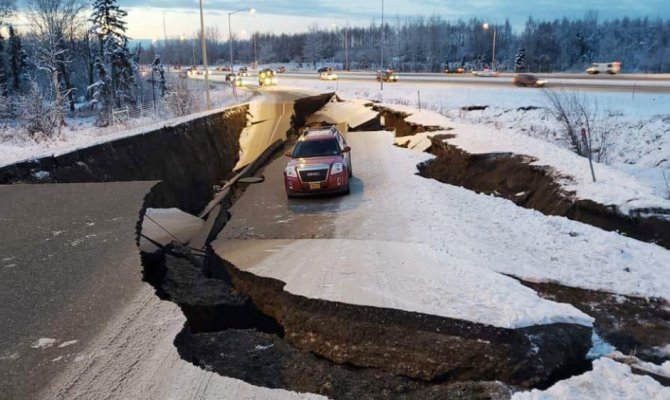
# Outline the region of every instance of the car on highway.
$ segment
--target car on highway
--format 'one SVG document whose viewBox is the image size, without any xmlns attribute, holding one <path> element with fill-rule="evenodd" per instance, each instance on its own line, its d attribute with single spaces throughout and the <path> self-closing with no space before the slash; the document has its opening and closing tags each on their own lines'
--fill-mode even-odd
<svg viewBox="0 0 670 400">
<path fill-rule="evenodd" d="M 495 77 L 499 76 L 499 72 L 488 69 L 483 69 L 485 70 L 477 71 L 472 71 L 472 75 L 480 77 Z"/>
<path fill-rule="evenodd" d="M 322 67 L 318 69 L 317 72 L 318 73 L 320 74 L 326 72 L 333 71 L 333 68 L 331 67 Z"/>
<path fill-rule="evenodd" d="M 524 87 L 544 87 L 548 81 L 539 79 L 535 75 L 527 73 L 521 73 L 516 75 L 513 79 L 513 83 L 517 86 Z"/>
<path fill-rule="evenodd" d="M 453 69 L 445 68 L 444 73 L 451 74 L 449 73 L 454 73 L 461 74 L 465 72 L 465 69 L 461 67 L 460 67 Z"/>
<path fill-rule="evenodd" d="M 301 135 L 292 151 L 286 152 L 286 156 L 291 158 L 284 170 L 284 180 L 286 193 L 289 198 L 305 195 L 335 193 L 346 194 L 350 193 L 350 179 L 352 172 L 350 148 L 342 135 L 335 126 L 328 127 L 309 128 Z"/>
<path fill-rule="evenodd" d="M 220 72 L 231 72 L 231 69 L 229 67 L 225 66 L 217 66 L 215 69 L 215 71 Z"/>
<path fill-rule="evenodd" d="M 397 74 L 395 74 L 394 70 L 390 69 L 385 69 L 387 70 L 379 70 L 377 71 L 376 80 L 378 81 L 382 80 L 385 82 L 397 82 L 398 79 Z"/>
<path fill-rule="evenodd" d="M 594 63 L 588 68 L 587 68 L 585 72 L 592 75 L 599 74 L 599 73 L 618 74 L 621 69 L 621 62 L 612 62 L 610 63 Z"/>
<path fill-rule="evenodd" d="M 258 73 L 258 78 L 259 86 L 266 86 L 277 85 L 278 81 L 274 70 L 267 68 L 265 68 Z"/>
<path fill-rule="evenodd" d="M 319 77 L 321 80 L 325 80 L 330 81 L 338 80 L 338 76 L 332 71 L 328 71 L 320 73 Z"/>
<path fill-rule="evenodd" d="M 279 73 L 284 73 L 286 72 L 286 68 L 285 66 L 282 66 L 278 67 L 276 72 Z"/>
<path fill-rule="evenodd" d="M 244 77 L 248 77 L 249 75 L 247 67 L 240 67 L 238 70 L 238 76 Z"/>
</svg>

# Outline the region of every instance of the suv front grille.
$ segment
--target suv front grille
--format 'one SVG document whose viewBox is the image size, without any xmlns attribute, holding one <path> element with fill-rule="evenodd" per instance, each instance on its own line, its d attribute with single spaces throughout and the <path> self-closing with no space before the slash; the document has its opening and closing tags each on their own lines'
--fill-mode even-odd
<svg viewBox="0 0 670 400">
<path fill-rule="evenodd" d="M 298 171 L 300 178 L 302 182 L 321 182 L 326 180 L 328 172 L 328 169 L 316 169 L 314 170 L 300 170 Z"/>
</svg>

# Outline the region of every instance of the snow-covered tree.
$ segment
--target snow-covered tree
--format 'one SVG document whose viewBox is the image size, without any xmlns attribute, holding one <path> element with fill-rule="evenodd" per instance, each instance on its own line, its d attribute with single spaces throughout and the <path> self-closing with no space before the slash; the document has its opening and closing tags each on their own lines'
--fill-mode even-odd
<svg viewBox="0 0 670 400">
<path fill-rule="evenodd" d="M 126 34 L 126 23 L 124 19 L 128 14 L 116 4 L 116 0 L 94 0 L 93 5 L 93 10 L 90 21 L 93 25 L 92 29 L 98 37 L 99 43 L 100 61 L 109 65 L 111 69 L 110 78 L 116 106 L 122 106 L 135 101 L 135 68 L 132 55 L 128 48 L 128 38 Z"/>
<path fill-rule="evenodd" d="M 72 33 L 78 29 L 80 22 L 79 17 L 84 7 L 82 0 L 24 0 L 28 18 L 40 41 L 39 47 L 58 46 L 57 48 L 50 48 L 49 51 L 57 55 L 56 64 L 58 71 L 58 76 L 67 91 L 70 111 L 74 111 L 74 87 L 71 80 L 72 75 L 71 50 L 68 45 L 74 39 Z"/>
<path fill-rule="evenodd" d="M 316 66 L 316 62 L 321 60 L 323 55 L 322 54 L 324 45 L 321 37 L 321 33 L 317 24 L 313 24 L 308 28 L 309 30 L 305 38 L 303 50 L 303 56 L 307 62 L 312 63 L 315 68 Z"/>
<path fill-rule="evenodd" d="M 6 71 L 5 48 L 5 39 L 0 33 L 0 96 L 7 97 L 7 77 Z"/>
<path fill-rule="evenodd" d="M 65 123 L 65 107 L 71 90 L 67 88 L 63 89 L 60 74 L 64 65 L 70 64 L 70 60 L 66 50 L 63 50 L 63 45 L 59 42 L 62 40 L 52 35 L 48 35 L 44 39 L 42 45 L 36 49 L 33 62 L 39 70 L 46 72 L 50 80 L 51 88 L 49 119 L 54 128 L 50 136 L 60 136 L 61 132 L 61 128 Z"/>
<path fill-rule="evenodd" d="M 164 67 L 161 61 L 160 55 L 156 55 L 156 56 L 152 65 L 152 84 L 155 88 L 157 86 L 160 92 L 161 97 L 164 97 L 167 91 L 166 79 Z"/>
<path fill-rule="evenodd" d="M 99 127 L 109 126 L 112 117 L 113 99 L 113 91 L 110 77 L 109 77 L 105 65 L 100 58 L 97 58 L 95 62 L 95 68 L 99 79 L 87 89 L 91 92 L 91 95 L 93 100 L 92 103 L 97 107 L 98 111 L 96 118 L 95 125 Z"/>
<path fill-rule="evenodd" d="M 9 64 L 9 69 L 12 80 L 12 86 L 15 93 L 21 89 L 21 83 L 25 74 L 26 58 L 26 53 L 23 49 L 20 36 L 16 32 L 11 24 L 9 27 L 9 46 L 8 50 Z"/>
<path fill-rule="evenodd" d="M 523 72 L 527 70 L 526 57 L 526 52 L 524 47 L 522 43 L 519 48 L 515 57 L 515 72 Z"/>
<path fill-rule="evenodd" d="M 168 111 L 175 116 L 183 116 L 197 111 L 201 109 L 201 97 L 189 87 L 189 80 L 184 78 L 178 78 L 177 80 L 170 84 L 166 95 L 163 100 Z"/>
</svg>

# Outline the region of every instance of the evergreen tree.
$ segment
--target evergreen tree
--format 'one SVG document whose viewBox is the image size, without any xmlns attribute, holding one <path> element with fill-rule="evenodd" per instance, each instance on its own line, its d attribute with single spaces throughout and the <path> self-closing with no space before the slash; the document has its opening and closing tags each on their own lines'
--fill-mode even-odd
<svg viewBox="0 0 670 400">
<path fill-rule="evenodd" d="M 12 80 L 14 92 L 18 92 L 20 89 L 22 80 L 25 72 L 26 60 L 27 56 L 22 46 L 21 39 L 11 25 L 9 27 L 9 47 L 8 51 L 9 55 L 9 64 Z"/>
<path fill-rule="evenodd" d="M 111 67 L 110 77 L 114 103 L 119 107 L 135 100 L 134 92 L 135 86 L 135 65 L 128 47 L 128 38 L 126 34 L 126 23 L 124 19 L 128 14 L 116 4 L 116 0 L 94 0 L 91 21 L 93 25 L 93 30 L 98 37 L 99 43 L 100 59 Z"/>
<path fill-rule="evenodd" d="M 95 62 L 95 68 L 99 79 L 87 89 L 92 92 L 93 104 L 98 105 L 98 113 L 96 117 L 95 125 L 99 127 L 107 126 L 110 124 L 113 104 L 113 92 L 110 78 L 108 75 L 105 65 L 100 58 L 97 58 Z"/>
<path fill-rule="evenodd" d="M 525 49 L 523 45 L 524 44 L 521 44 L 515 57 L 515 72 L 523 72 L 527 70 L 526 55 Z"/>
<path fill-rule="evenodd" d="M 161 97 L 165 96 L 167 90 L 165 72 L 164 67 L 162 63 L 159 55 L 156 56 L 152 65 L 152 85 L 157 83 L 159 88 Z M 155 74 L 158 74 L 158 79 L 156 82 Z"/>
</svg>

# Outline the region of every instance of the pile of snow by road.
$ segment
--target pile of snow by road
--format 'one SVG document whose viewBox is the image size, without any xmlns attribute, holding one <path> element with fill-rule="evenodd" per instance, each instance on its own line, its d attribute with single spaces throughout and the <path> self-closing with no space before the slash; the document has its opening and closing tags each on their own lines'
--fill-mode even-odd
<svg viewBox="0 0 670 400">
<path fill-rule="evenodd" d="M 664 400 L 670 398 L 670 388 L 663 386 L 658 382 L 650 377 L 633 374 L 630 367 L 607 358 L 601 358 L 593 362 L 593 370 L 557 383 L 546 390 L 533 390 L 529 392 L 518 392 L 511 398 L 515 400 L 562 400 L 566 399 L 577 400 L 608 399 L 631 399 Z"/>
</svg>

